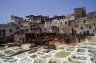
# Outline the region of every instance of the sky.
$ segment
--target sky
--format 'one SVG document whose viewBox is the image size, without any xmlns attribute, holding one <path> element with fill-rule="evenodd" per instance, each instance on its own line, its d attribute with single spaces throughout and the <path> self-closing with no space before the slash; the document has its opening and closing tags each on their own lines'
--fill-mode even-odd
<svg viewBox="0 0 96 63">
<path fill-rule="evenodd" d="M 10 22 L 11 15 L 19 16 L 20 17 L 24 17 L 30 15 L 42 15 L 46 16 L 61 15 L 65 15 L 73 13 L 74 8 L 82 7 L 86 7 L 87 12 L 89 12 L 96 11 L 96 0 L 0 0 L 0 24 L 2 24 Z"/>
</svg>

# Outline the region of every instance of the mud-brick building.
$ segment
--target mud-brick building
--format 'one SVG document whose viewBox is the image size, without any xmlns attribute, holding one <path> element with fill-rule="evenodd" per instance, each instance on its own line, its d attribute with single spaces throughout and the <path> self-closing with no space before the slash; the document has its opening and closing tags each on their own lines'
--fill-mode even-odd
<svg viewBox="0 0 96 63">
<path fill-rule="evenodd" d="M 23 26 L 24 21 L 22 17 L 18 17 L 18 16 L 11 15 L 11 23 L 12 21 L 15 25 L 19 26 Z"/>
<path fill-rule="evenodd" d="M 0 24 L 0 37 L 7 37 L 17 32 L 19 32 L 18 26 L 17 26 L 12 23 L 8 23 L 10 24 Z"/>
<path fill-rule="evenodd" d="M 13 35 L 21 30 L 17 27 L 19 26 L 14 25 L 14 23 L 10 22 L 12 23 L 4 24 L 0 24 L 0 42 L 4 43 L 2 42 L 12 41 L 12 40 L 14 36 Z M 8 39 L 9 38 L 11 39 Z"/>
<path fill-rule="evenodd" d="M 34 23 L 36 24 L 32 24 L 30 25 L 31 27 L 29 30 L 30 33 L 42 33 L 42 27 L 41 29 L 42 25 L 38 23 Z"/>
<path fill-rule="evenodd" d="M 80 8 L 75 8 L 74 10 L 74 14 L 77 19 L 79 18 L 86 17 L 86 8 L 84 7 L 78 7 Z"/>
<path fill-rule="evenodd" d="M 29 33 L 41 33 L 42 31 L 42 29 L 44 26 L 45 21 L 47 17 L 45 16 L 37 15 L 39 16 L 30 15 L 29 16 L 25 16 L 24 20 L 26 21 L 28 22 L 26 22 L 28 26 L 26 27 L 30 28 L 28 30 Z"/>
</svg>

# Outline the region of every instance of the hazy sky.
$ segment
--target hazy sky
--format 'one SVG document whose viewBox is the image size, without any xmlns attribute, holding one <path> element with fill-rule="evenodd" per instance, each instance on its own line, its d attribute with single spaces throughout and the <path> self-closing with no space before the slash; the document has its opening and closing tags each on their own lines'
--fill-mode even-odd
<svg viewBox="0 0 96 63">
<path fill-rule="evenodd" d="M 87 11 L 87 12 L 92 11 L 96 11 L 96 0 L 0 0 L 0 23 L 5 23 L 10 22 L 10 16 L 13 15 L 19 16 L 22 17 L 29 15 L 47 15 L 45 16 L 49 15 L 51 16 L 54 15 L 64 15 L 72 13 L 74 8 L 81 7 L 86 7 Z"/>
</svg>

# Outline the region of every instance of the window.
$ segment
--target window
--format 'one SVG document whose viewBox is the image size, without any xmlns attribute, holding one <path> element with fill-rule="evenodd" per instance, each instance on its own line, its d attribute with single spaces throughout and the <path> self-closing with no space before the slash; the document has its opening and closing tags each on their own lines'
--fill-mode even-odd
<svg viewBox="0 0 96 63">
<path fill-rule="evenodd" d="M 49 24 L 47 23 L 46 23 L 47 25 Z"/>
<path fill-rule="evenodd" d="M 0 31 L 0 37 L 1 35 L 1 29 Z"/>
<path fill-rule="evenodd" d="M 16 27 L 17 31 L 19 28 L 20 27 Z"/>
<path fill-rule="evenodd" d="M 50 31 L 50 28 L 49 29 Z"/>
<path fill-rule="evenodd" d="M 59 27 L 58 30 L 59 32 Z"/>
<path fill-rule="evenodd" d="M 20 24 L 20 22 L 17 23 Z"/>
<path fill-rule="evenodd" d="M 81 27 L 81 31 L 83 28 L 84 27 Z"/>
<path fill-rule="evenodd" d="M 59 18 L 56 19 L 59 20 Z"/>
<path fill-rule="evenodd" d="M 86 23 L 85 19 L 84 21 L 84 25 Z"/>
<path fill-rule="evenodd" d="M 88 34 L 86 35 L 89 35 L 89 31 L 85 32 Z"/>
<path fill-rule="evenodd" d="M 62 22 L 61 23 L 62 25 Z"/>
<path fill-rule="evenodd" d="M 35 27 L 35 25 L 32 25 L 32 27 Z"/>
<path fill-rule="evenodd" d="M 78 11 L 77 9 L 76 13 L 80 12 Z"/>
<path fill-rule="evenodd" d="M 64 23 L 67 24 L 67 22 Z"/>
<path fill-rule="evenodd" d="M 39 25 L 37 25 L 38 27 L 39 29 Z"/>
<path fill-rule="evenodd" d="M 74 30 L 75 34 L 77 34 L 77 32 L 78 31 Z"/>
<path fill-rule="evenodd" d="M 10 29 L 9 32 L 12 33 L 12 29 Z"/>
<path fill-rule="evenodd" d="M 95 30 L 96 32 L 96 28 L 95 26 Z"/>
<path fill-rule="evenodd" d="M 91 28 L 91 26 L 88 27 Z"/>
<path fill-rule="evenodd" d="M 69 33 L 70 35 L 72 34 L 70 33 Z"/>
<path fill-rule="evenodd" d="M 5 36 L 5 30 L 2 30 L 2 36 Z"/>
<path fill-rule="evenodd" d="M 41 18 L 38 19 L 41 20 Z"/>
</svg>

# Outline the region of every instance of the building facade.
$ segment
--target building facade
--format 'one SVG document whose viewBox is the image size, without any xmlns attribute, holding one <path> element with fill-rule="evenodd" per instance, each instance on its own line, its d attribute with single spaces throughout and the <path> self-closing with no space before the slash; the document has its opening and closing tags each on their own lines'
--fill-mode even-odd
<svg viewBox="0 0 96 63">
<path fill-rule="evenodd" d="M 11 25 L 7 24 L 4 24 L 0 25 L 0 36 L 9 36 L 14 33 L 21 30 L 26 31 L 23 33 L 59 33 L 66 34 L 75 35 L 73 34 L 77 35 L 81 34 L 81 35 L 85 34 L 86 35 L 95 34 L 96 32 L 96 12 L 93 12 L 86 14 L 86 10 L 83 6 L 82 8 L 76 8 L 74 9 L 74 13 L 70 14 L 66 16 L 51 16 L 53 17 L 48 16 L 44 16 L 40 15 L 36 16 L 33 15 L 25 16 L 25 18 L 14 16 L 12 14 L 11 19 Z"/>
<path fill-rule="evenodd" d="M 20 31 L 19 27 L 13 24 L 13 23 L 10 23 L 6 24 L 0 24 L 0 37 L 7 37 L 13 35 L 15 33 Z"/>
</svg>

